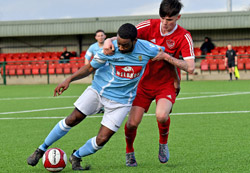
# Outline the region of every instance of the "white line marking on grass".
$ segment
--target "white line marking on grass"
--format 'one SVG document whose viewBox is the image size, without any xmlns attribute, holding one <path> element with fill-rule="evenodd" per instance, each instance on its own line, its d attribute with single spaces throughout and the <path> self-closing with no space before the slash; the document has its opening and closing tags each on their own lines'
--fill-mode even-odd
<svg viewBox="0 0 250 173">
<path fill-rule="evenodd" d="M 177 100 L 182 100 L 192 98 L 198 98 L 215 97 L 231 95 L 245 94 L 249 94 L 250 92 L 229 92 L 231 93 L 225 92 L 192 92 L 188 93 L 180 93 L 184 95 L 189 94 L 221 94 L 219 95 L 203 96 L 190 97 L 184 98 L 177 98 Z M 28 100 L 45 99 L 58 99 L 71 98 L 75 98 L 80 96 L 61 96 L 59 97 L 49 96 L 47 97 L 25 97 L 9 98 L 0 98 L 0 101 L 4 101 L 19 100 Z"/>
<path fill-rule="evenodd" d="M 10 112 L 4 112 L 0 113 L 0 115 L 9 114 L 14 114 L 23 113 L 36 112 L 45 111 L 56 110 L 67 109 L 71 109 L 75 107 L 71 106 L 69 107 L 65 107 L 51 108 L 43 109 L 29 110 L 22 111 Z"/>
<path fill-rule="evenodd" d="M 229 114 L 244 113 L 250 113 L 250 111 L 224 111 L 222 112 L 199 112 L 185 113 L 172 113 L 169 115 L 195 115 L 210 114 Z M 154 114 L 145 114 L 145 116 L 152 116 L 156 114 Z"/>
<path fill-rule="evenodd" d="M 50 96 L 46 97 L 24 97 L 10 98 L 0 98 L 0 101 L 4 100 L 3 101 L 19 100 L 32 100 L 35 99 L 33 100 L 38 99 L 58 99 L 71 98 L 80 97 L 78 96 L 61 96 L 59 97 Z"/>
<path fill-rule="evenodd" d="M 222 94 L 216 95 L 202 96 L 190 97 L 178 98 L 175 100 L 182 100 L 193 99 L 206 98 L 219 97 L 226 96 L 239 95 L 246 94 L 250 94 L 250 92 L 238 92 L 240 93 L 236 93 Z M 4 112 L 0 113 L 0 115 L 7 114 L 13 114 L 24 113 L 35 112 L 44 111 L 57 110 L 64 109 L 75 108 L 72 106 L 68 107 L 64 107 L 52 108 L 43 109 L 29 110 L 22 111 L 10 112 Z"/>
<path fill-rule="evenodd" d="M 191 94 L 220 94 L 233 93 L 231 92 L 180 92 L 180 94 L 188 95 Z M 237 92 L 239 91 L 235 91 L 233 92 Z"/>
<path fill-rule="evenodd" d="M 246 94 L 250 94 L 250 92 L 241 92 L 237 93 L 233 93 L 223 94 L 216 95 L 202 96 L 188 97 L 181 98 L 177 98 L 176 100 L 180 100 L 193 99 L 206 98 L 219 97 L 226 96 L 241 95 Z"/>
<path fill-rule="evenodd" d="M 62 119 L 67 117 L 15 117 L 17 118 L 13 117 L 15 118 L 0 118 L 0 120 L 18 120 L 33 119 Z M 93 116 L 89 115 L 91 116 L 88 116 L 88 118 L 97 118 L 104 117 L 102 115 L 98 116 L 97 115 Z"/>
<path fill-rule="evenodd" d="M 237 114 L 250 113 L 250 111 L 225 111 L 221 112 L 200 112 L 184 113 L 173 113 L 170 115 L 196 115 L 213 114 Z M 15 117 L 12 118 L 0 118 L 0 120 L 16 120 L 33 119 L 61 119 L 66 117 Z M 104 116 L 101 115 L 92 115 L 88 116 L 88 118 L 99 118 Z M 155 114 L 144 114 L 144 116 L 155 116 Z"/>
<path fill-rule="evenodd" d="M 234 93 L 224 94 L 216 95 L 202 96 L 190 97 L 178 98 L 175 100 L 184 100 L 193 99 L 206 98 L 219 97 L 226 96 L 239 95 L 246 94 L 250 94 L 250 92 L 240 92 L 238 93 Z M 72 106 L 68 107 L 64 107 L 52 108 L 43 109 L 31 110 L 22 111 L 10 112 L 4 112 L 0 113 L 0 115 L 9 114 L 24 113 L 35 112 L 44 111 L 57 110 L 64 109 L 75 108 Z"/>
</svg>

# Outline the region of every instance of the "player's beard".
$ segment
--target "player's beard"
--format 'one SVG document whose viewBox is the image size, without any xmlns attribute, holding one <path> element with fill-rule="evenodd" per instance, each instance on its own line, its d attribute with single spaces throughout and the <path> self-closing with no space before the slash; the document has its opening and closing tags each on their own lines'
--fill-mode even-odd
<svg viewBox="0 0 250 173">
<path fill-rule="evenodd" d="M 123 54 L 124 54 L 132 52 L 134 48 L 134 43 L 132 43 L 132 45 L 130 49 L 124 50 L 118 50 Z"/>
</svg>

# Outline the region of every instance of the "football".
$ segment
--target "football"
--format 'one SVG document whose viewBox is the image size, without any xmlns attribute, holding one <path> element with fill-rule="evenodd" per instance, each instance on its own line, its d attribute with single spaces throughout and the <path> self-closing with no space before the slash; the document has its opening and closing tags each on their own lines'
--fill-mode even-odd
<svg viewBox="0 0 250 173">
<path fill-rule="evenodd" d="M 52 148 L 48 150 L 47 150 L 43 156 L 42 162 L 43 161 L 44 168 L 51 172 L 59 172 L 63 170 L 66 166 L 67 162 L 67 158 L 66 154 L 62 149 L 56 148 Z"/>
</svg>

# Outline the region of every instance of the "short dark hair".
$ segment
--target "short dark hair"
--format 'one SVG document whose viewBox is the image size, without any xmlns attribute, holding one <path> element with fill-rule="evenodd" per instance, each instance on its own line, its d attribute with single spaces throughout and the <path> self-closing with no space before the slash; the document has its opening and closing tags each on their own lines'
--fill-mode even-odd
<svg viewBox="0 0 250 173">
<path fill-rule="evenodd" d="M 136 39 L 137 35 L 137 31 L 136 27 L 132 24 L 128 23 L 126 23 L 121 26 L 120 27 L 117 33 L 119 36 L 120 37 L 123 39 L 131 39 L 131 41 L 134 41 Z"/>
<path fill-rule="evenodd" d="M 96 34 L 100 32 L 102 32 L 106 35 L 104 31 L 105 30 L 99 29 L 94 33 Z"/>
<path fill-rule="evenodd" d="M 159 14 L 161 18 L 162 16 L 162 18 L 167 16 L 170 17 L 174 16 L 179 14 L 183 6 L 183 4 L 179 1 L 181 0 L 162 0 L 161 5 L 160 3 Z"/>
<path fill-rule="evenodd" d="M 207 39 L 209 43 L 210 41 L 211 43 L 211 38 L 210 38 L 206 36 L 204 39 L 204 40 Z"/>
</svg>

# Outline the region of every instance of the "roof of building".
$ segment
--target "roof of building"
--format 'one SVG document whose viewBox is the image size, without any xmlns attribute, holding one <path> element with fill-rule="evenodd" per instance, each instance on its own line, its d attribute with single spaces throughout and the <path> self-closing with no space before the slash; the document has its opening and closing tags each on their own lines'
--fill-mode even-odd
<svg viewBox="0 0 250 173">
<path fill-rule="evenodd" d="M 13 21 L 0 21 L 0 37 L 7 37 L 30 36 L 37 36 L 60 35 L 69 35 L 90 34 L 94 34 L 97 29 L 103 29 L 107 33 L 116 33 L 119 26 L 125 23 L 137 24 L 142 21 L 147 19 L 154 18 L 159 18 L 159 15 L 146 15 L 142 16 L 129 16 L 109 17 L 87 18 L 64 19 L 42 20 Z M 202 30 L 225 29 L 250 28 L 250 11 L 242 11 L 240 12 L 228 12 L 206 13 L 202 13 L 182 14 L 182 16 L 178 23 L 179 24 L 188 30 Z"/>
</svg>

